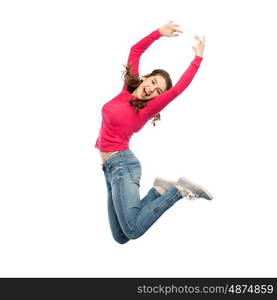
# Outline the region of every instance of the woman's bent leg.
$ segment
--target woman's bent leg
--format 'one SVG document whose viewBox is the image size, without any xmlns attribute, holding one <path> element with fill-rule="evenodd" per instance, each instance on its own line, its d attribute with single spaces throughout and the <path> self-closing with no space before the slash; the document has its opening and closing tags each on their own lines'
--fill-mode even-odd
<svg viewBox="0 0 277 300">
<path fill-rule="evenodd" d="M 143 206 L 147 205 L 157 198 L 161 196 L 161 195 L 156 189 L 152 187 L 148 192 L 144 198 L 140 201 L 141 203 L 142 208 Z"/>
<path fill-rule="evenodd" d="M 108 161 L 106 165 L 109 173 L 112 190 L 112 197 L 117 217 L 121 227 L 124 233 L 128 238 L 133 239 L 137 238 L 146 232 L 158 219 L 162 214 L 180 199 L 182 198 L 180 191 L 175 187 L 170 188 L 167 192 L 151 201 L 145 200 L 142 204 L 140 200 L 139 187 L 141 172 L 141 167 L 139 162 L 129 149 L 124 151 L 121 151 Z"/>
</svg>

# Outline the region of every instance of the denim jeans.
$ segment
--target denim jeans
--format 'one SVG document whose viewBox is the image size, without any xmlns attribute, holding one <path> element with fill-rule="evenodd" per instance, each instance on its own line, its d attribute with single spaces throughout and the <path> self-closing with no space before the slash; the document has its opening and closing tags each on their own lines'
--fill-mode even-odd
<svg viewBox="0 0 277 300">
<path fill-rule="evenodd" d="M 107 188 L 108 202 L 108 212 L 110 227 L 114 238 L 118 243 L 123 244 L 131 239 L 135 239 L 143 235 L 162 214 L 180 199 L 183 197 L 180 192 L 176 187 L 172 187 L 162 195 L 161 195 L 152 187 L 143 199 L 140 199 L 140 195 L 139 191 L 141 175 L 141 166 L 139 161 L 131 150 L 124 150 L 113 154 L 102 164 L 102 170 L 104 171 Z"/>
</svg>

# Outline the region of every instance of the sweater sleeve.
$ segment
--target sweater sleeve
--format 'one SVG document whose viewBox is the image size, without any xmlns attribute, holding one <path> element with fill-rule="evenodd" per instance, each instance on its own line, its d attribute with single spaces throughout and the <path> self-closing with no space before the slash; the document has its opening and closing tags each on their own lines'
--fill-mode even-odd
<svg viewBox="0 0 277 300">
<path fill-rule="evenodd" d="M 141 56 L 145 51 L 153 42 L 157 40 L 162 36 L 159 30 L 157 29 L 142 39 L 141 40 L 131 47 L 127 63 L 131 66 L 131 71 L 135 74 L 139 75 L 139 61 Z M 125 85 L 124 83 L 124 86 L 126 89 Z"/>
<path fill-rule="evenodd" d="M 153 116 L 157 114 L 173 100 L 185 90 L 192 80 L 197 72 L 203 58 L 199 56 L 195 56 L 194 60 L 193 60 L 189 66 L 175 85 L 170 89 L 166 91 L 159 96 L 149 101 L 144 109 L 149 119 L 153 117 Z"/>
</svg>

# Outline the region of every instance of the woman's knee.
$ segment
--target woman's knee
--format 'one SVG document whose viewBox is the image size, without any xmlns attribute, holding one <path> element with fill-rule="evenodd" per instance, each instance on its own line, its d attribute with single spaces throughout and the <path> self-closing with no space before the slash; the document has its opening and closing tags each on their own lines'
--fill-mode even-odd
<svg viewBox="0 0 277 300">
<path fill-rule="evenodd" d="M 128 229 L 124 231 L 125 234 L 128 238 L 129 239 L 133 240 L 138 238 L 143 234 L 136 228 L 132 228 L 134 229 Z"/>
<path fill-rule="evenodd" d="M 121 236 L 113 234 L 113 237 L 116 242 L 120 244 L 124 244 L 128 242 L 130 239 L 126 236 Z"/>
</svg>

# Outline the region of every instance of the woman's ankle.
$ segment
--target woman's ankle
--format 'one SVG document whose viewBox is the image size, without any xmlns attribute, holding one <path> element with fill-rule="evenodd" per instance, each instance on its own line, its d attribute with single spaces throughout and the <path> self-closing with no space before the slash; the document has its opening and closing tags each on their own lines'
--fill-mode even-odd
<svg viewBox="0 0 277 300">
<path fill-rule="evenodd" d="M 186 197 L 188 194 L 187 190 L 182 186 L 177 184 L 175 185 L 174 185 L 179 191 L 181 193 L 182 197 Z"/>
<path fill-rule="evenodd" d="M 163 195 L 166 191 L 163 187 L 156 185 L 154 185 L 153 188 L 161 195 Z"/>
</svg>

